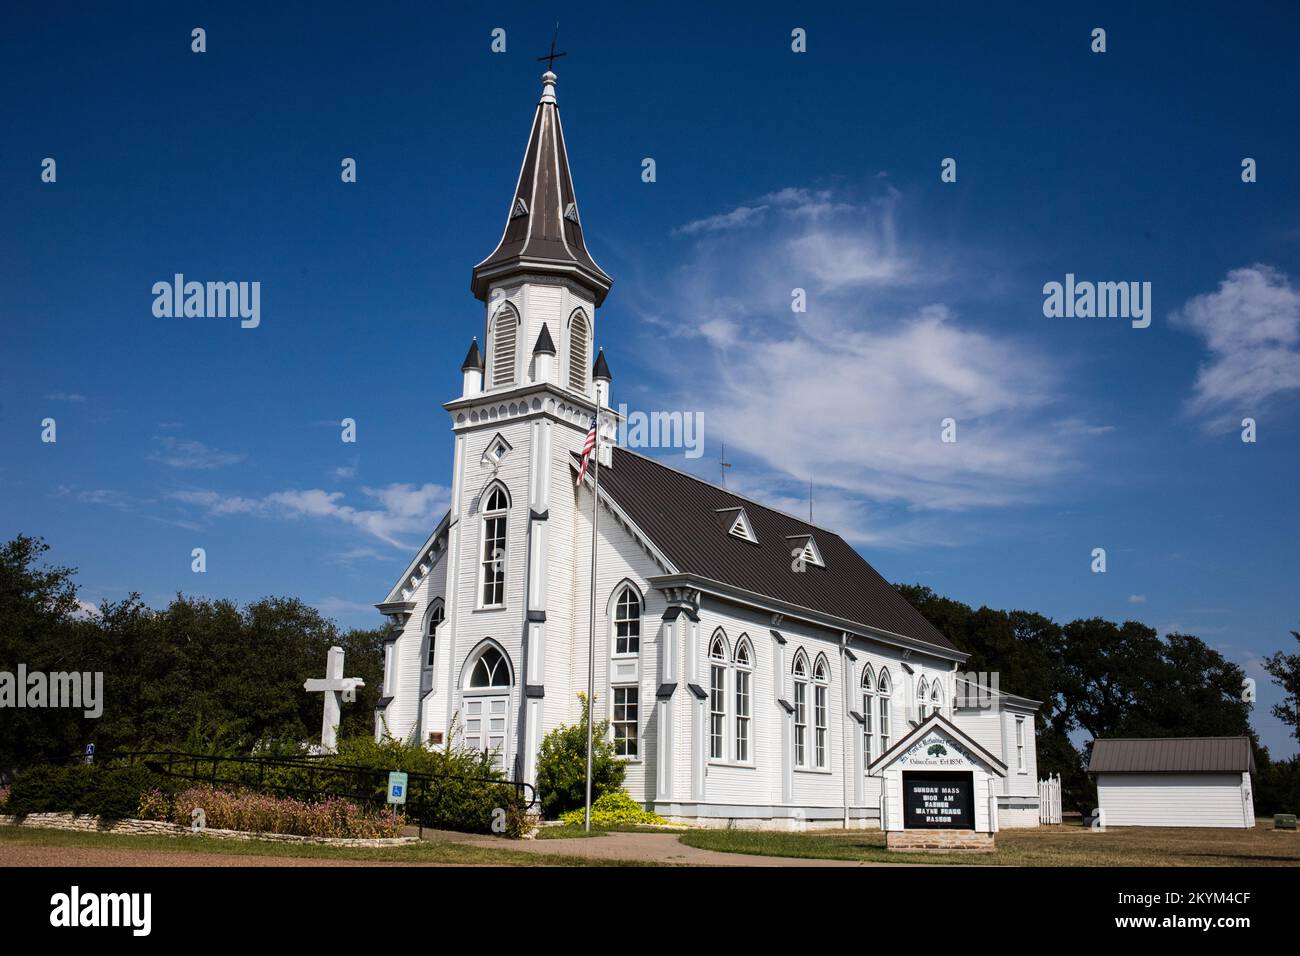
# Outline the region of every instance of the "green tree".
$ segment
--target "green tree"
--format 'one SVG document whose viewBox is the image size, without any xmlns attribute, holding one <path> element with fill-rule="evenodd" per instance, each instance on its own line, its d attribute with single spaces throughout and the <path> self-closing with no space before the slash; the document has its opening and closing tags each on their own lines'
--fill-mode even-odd
<svg viewBox="0 0 1300 956">
<path fill-rule="evenodd" d="M 1274 683 L 1282 689 L 1284 697 L 1281 703 L 1272 706 L 1272 714 L 1286 725 L 1291 727 L 1294 735 L 1300 740 L 1300 653 L 1286 654 L 1280 651 L 1264 658 L 1264 667 Z M 1291 637 L 1300 642 L 1300 631 L 1291 631 Z"/>
<path fill-rule="evenodd" d="M 576 725 L 562 725 L 544 736 L 538 762 L 537 787 L 543 813 L 548 818 L 556 818 L 563 812 L 584 807 L 587 751 L 586 728 L 588 705 L 585 694 L 578 694 L 582 704 L 582 716 Z M 593 724 L 592 779 L 592 802 L 604 794 L 618 792 L 622 787 L 625 771 L 624 762 L 615 754 L 615 746 L 608 736 L 608 720 L 600 720 Z"/>
</svg>

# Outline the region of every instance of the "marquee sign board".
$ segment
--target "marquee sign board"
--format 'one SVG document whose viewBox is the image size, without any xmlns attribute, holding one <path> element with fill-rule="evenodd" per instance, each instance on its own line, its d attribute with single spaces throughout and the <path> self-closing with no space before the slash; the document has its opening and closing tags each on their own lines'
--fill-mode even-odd
<svg viewBox="0 0 1300 956">
<path fill-rule="evenodd" d="M 904 771 L 902 777 L 904 816 L 903 825 L 905 829 L 975 829 L 973 774 L 968 771 L 933 771 L 911 772 Z"/>
</svg>

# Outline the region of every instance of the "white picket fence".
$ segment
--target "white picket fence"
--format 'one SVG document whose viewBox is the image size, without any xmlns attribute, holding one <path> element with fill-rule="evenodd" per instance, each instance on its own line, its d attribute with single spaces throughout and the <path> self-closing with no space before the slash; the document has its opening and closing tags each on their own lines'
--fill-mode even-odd
<svg viewBox="0 0 1300 956">
<path fill-rule="evenodd" d="M 1049 775 L 1048 779 L 1038 781 L 1039 795 L 1039 808 L 1040 824 L 1062 824 L 1061 795 L 1061 783 L 1059 775 Z"/>
</svg>

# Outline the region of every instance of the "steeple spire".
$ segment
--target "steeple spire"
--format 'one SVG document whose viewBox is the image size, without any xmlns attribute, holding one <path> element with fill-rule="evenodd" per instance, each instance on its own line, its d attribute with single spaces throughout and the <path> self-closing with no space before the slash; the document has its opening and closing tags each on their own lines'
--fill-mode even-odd
<svg viewBox="0 0 1300 956">
<path fill-rule="evenodd" d="M 541 273 L 567 276 L 590 290 L 598 307 L 614 282 L 594 261 L 585 245 L 556 98 L 556 74 L 548 69 L 542 76 L 543 88 L 536 110 L 517 185 L 509 207 L 507 223 L 496 249 L 473 269 L 471 288 L 476 297 L 485 301 L 492 282 L 515 272 Z"/>
</svg>

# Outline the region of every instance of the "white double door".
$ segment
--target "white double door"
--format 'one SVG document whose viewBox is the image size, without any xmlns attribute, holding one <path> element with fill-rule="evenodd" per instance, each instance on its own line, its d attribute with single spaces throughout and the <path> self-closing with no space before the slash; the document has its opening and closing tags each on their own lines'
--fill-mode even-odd
<svg viewBox="0 0 1300 956">
<path fill-rule="evenodd" d="M 510 704 L 509 695 L 484 695 L 480 696 L 466 696 L 464 700 L 465 718 L 465 745 L 470 748 L 489 752 L 492 756 L 493 766 L 503 771 L 507 768 L 507 733 Z"/>
</svg>

